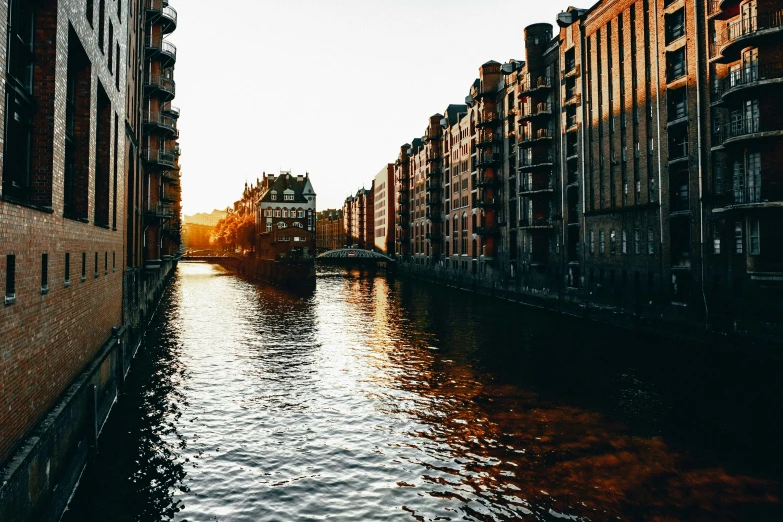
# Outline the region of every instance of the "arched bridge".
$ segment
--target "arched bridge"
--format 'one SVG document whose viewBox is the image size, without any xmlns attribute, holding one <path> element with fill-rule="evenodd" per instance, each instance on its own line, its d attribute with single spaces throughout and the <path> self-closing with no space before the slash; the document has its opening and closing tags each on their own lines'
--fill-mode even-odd
<svg viewBox="0 0 783 522">
<path fill-rule="evenodd" d="M 361 263 L 395 263 L 394 259 L 384 254 L 377 252 L 363 249 L 351 248 L 343 248 L 325 252 L 317 256 L 318 261 L 338 264 Z"/>
</svg>

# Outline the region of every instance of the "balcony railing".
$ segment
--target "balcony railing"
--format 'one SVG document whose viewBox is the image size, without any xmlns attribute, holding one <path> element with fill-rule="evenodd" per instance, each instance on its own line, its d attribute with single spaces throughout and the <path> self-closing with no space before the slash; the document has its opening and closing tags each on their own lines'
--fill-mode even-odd
<svg viewBox="0 0 783 522">
<path fill-rule="evenodd" d="M 752 187 L 734 187 L 732 191 L 729 192 L 729 197 L 732 204 L 743 204 L 762 203 L 762 192 L 760 186 L 754 186 Z"/>
<path fill-rule="evenodd" d="M 500 184 L 500 180 L 494 176 L 491 177 L 483 174 L 476 178 L 475 187 L 488 187 L 497 186 Z"/>
<path fill-rule="evenodd" d="M 500 118 L 499 114 L 494 111 L 488 111 L 480 115 L 476 125 L 479 127 L 486 126 L 498 122 Z"/>
<path fill-rule="evenodd" d="M 180 114 L 180 109 L 176 107 L 174 107 L 169 104 L 168 105 L 164 105 L 162 112 L 169 115 L 173 118 L 179 118 Z"/>
<path fill-rule="evenodd" d="M 519 190 L 520 194 L 550 191 L 554 190 L 554 182 L 551 178 L 546 180 L 540 181 L 535 181 L 528 179 L 523 179 Z"/>
<path fill-rule="evenodd" d="M 716 14 L 720 12 L 720 8 L 719 6 L 721 2 L 721 0 L 708 0 L 707 3 L 707 9 L 708 16 L 711 16 Z"/>
<path fill-rule="evenodd" d="M 733 140 L 744 137 L 752 137 L 757 134 L 771 132 L 783 132 L 783 125 L 774 118 L 768 118 L 754 117 L 730 122 L 722 126 L 713 133 L 713 143 L 725 143 L 726 141 Z"/>
<path fill-rule="evenodd" d="M 176 154 L 174 151 L 162 150 L 153 151 L 148 149 L 144 149 L 142 155 L 144 159 L 148 162 L 171 168 L 176 168 Z"/>
<path fill-rule="evenodd" d="M 143 114 L 143 122 L 147 125 L 157 126 L 169 131 L 176 133 L 177 128 L 176 124 L 177 120 L 174 118 L 158 112 L 145 111 Z"/>
<path fill-rule="evenodd" d="M 144 81 L 144 87 L 158 90 L 168 98 L 173 97 L 176 93 L 176 85 L 174 80 L 161 74 L 148 74 Z"/>
<path fill-rule="evenodd" d="M 731 23 L 721 33 L 718 41 L 721 48 L 722 55 L 726 47 L 739 40 L 770 29 L 775 29 L 783 27 L 783 9 L 775 11 L 763 13 L 754 16 L 746 17 Z"/>
<path fill-rule="evenodd" d="M 551 80 L 548 76 L 543 76 L 536 78 L 532 78 L 528 75 L 525 82 L 524 86 L 521 92 L 523 95 L 534 91 L 540 89 L 551 89 Z"/>
<path fill-rule="evenodd" d="M 546 218 L 542 217 L 540 218 L 525 218 L 521 219 L 520 224 L 520 228 L 552 228 L 553 224 L 551 218 Z"/>
<path fill-rule="evenodd" d="M 485 237 L 494 235 L 498 234 L 499 230 L 497 226 L 480 226 L 475 228 L 475 232 L 477 235 Z"/>
<path fill-rule="evenodd" d="M 159 35 L 148 35 L 146 39 L 146 46 L 147 48 L 158 52 L 171 60 L 176 60 L 176 55 L 177 51 L 176 46 Z"/>
<path fill-rule="evenodd" d="M 170 6 L 168 0 L 146 0 L 146 11 L 157 13 L 161 18 L 161 20 L 166 28 L 165 30 L 169 32 L 176 28 L 177 22 L 177 12 L 174 8 Z"/>
<path fill-rule="evenodd" d="M 724 96 L 734 90 L 767 80 L 783 79 L 783 62 L 765 62 L 760 64 L 751 64 L 744 66 L 738 70 L 730 72 L 728 76 L 722 80 L 718 86 L 716 94 L 719 96 Z"/>
<path fill-rule="evenodd" d="M 551 115 L 552 111 L 551 104 L 544 102 L 536 104 L 527 103 L 522 105 L 522 112 L 520 120 L 523 120 L 538 116 L 544 116 Z"/>
<path fill-rule="evenodd" d="M 519 164 L 519 168 L 530 168 L 538 166 L 542 166 L 552 164 L 554 160 L 552 155 L 547 154 L 530 157 L 526 157 L 524 156 L 520 157 Z"/>
<path fill-rule="evenodd" d="M 164 203 L 159 203 L 152 205 L 148 208 L 147 213 L 153 216 L 161 218 L 169 218 L 173 217 L 174 213 L 174 207 L 172 204 Z"/>
</svg>

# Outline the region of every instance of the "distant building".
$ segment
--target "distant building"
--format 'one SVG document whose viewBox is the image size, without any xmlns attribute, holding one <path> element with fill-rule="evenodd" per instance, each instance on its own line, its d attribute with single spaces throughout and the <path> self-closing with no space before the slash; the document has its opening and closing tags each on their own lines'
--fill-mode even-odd
<svg viewBox="0 0 783 522">
<path fill-rule="evenodd" d="M 395 238 L 394 233 L 394 164 L 389 163 L 376 176 L 374 180 L 374 211 L 373 215 L 374 225 L 374 245 L 377 250 L 389 255 L 393 255 Z"/>
<path fill-rule="evenodd" d="M 374 187 L 368 189 L 359 189 L 356 194 L 347 198 L 344 205 L 343 210 L 346 233 L 346 245 L 368 250 L 374 248 L 374 221 L 373 217 L 374 201 Z"/>
<path fill-rule="evenodd" d="M 345 231 L 343 210 L 337 209 L 328 209 L 321 212 L 317 213 L 316 224 L 316 250 L 319 252 L 324 252 L 341 248 L 345 245 Z"/>
<path fill-rule="evenodd" d="M 212 248 L 210 240 L 212 234 L 218 221 L 227 215 L 227 212 L 215 209 L 212 213 L 199 213 L 189 216 L 184 216 L 182 228 L 182 243 L 185 248 L 191 250 L 203 250 Z"/>
<path fill-rule="evenodd" d="M 257 187 L 259 196 L 256 206 L 256 226 L 257 238 L 256 251 L 260 257 L 271 259 L 283 259 L 299 257 L 309 257 L 315 255 L 315 241 L 316 223 L 315 218 L 316 196 L 308 174 L 295 176 L 288 172 L 283 172 L 278 176 L 265 174 Z"/>
</svg>

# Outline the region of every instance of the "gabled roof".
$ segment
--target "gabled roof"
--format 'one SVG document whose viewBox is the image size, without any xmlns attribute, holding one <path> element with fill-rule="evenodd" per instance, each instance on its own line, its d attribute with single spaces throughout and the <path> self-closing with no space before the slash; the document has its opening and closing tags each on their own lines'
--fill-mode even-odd
<svg viewBox="0 0 783 522">
<path fill-rule="evenodd" d="M 308 203 L 307 196 L 314 196 L 309 177 L 298 177 L 288 173 L 284 173 L 276 177 L 267 187 L 265 192 L 258 202 L 273 202 L 271 198 L 272 194 L 294 194 L 293 200 L 288 200 L 287 203 Z M 274 176 L 269 176 L 263 181 L 266 183 Z M 306 187 L 310 187 L 310 192 L 306 194 L 305 191 Z M 274 202 L 281 202 L 279 196 Z"/>
</svg>

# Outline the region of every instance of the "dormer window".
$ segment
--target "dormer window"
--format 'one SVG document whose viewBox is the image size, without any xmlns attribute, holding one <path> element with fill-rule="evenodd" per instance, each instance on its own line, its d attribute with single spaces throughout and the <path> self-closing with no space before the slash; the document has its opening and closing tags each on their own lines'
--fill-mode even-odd
<svg viewBox="0 0 783 522">
<path fill-rule="evenodd" d="M 284 194 L 284 200 L 287 201 L 293 201 L 294 199 L 294 194 Z"/>
<path fill-rule="evenodd" d="M 272 201 L 277 201 L 277 195 L 276 193 L 272 193 L 270 197 Z"/>
</svg>

